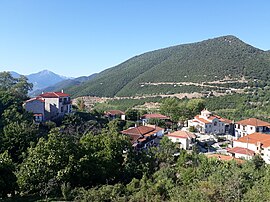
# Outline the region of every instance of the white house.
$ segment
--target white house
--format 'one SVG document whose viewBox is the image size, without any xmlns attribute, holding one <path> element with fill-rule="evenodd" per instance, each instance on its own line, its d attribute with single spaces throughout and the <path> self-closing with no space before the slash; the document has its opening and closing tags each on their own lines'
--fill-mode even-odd
<svg viewBox="0 0 270 202">
<path fill-rule="evenodd" d="M 268 133 L 270 130 L 270 123 L 254 118 L 250 118 L 248 119 L 242 120 L 235 123 L 235 137 L 238 138 L 243 137 L 243 136 L 257 132 Z"/>
<path fill-rule="evenodd" d="M 110 111 L 106 111 L 105 114 L 106 117 L 112 119 L 120 118 L 121 120 L 125 120 L 126 116 L 125 118 L 125 113 L 123 111 L 119 110 L 108 110 Z"/>
<path fill-rule="evenodd" d="M 155 114 L 144 114 L 141 118 L 143 125 L 149 124 L 148 123 L 150 119 L 157 119 L 166 121 L 171 119 L 170 118 L 170 117 L 160 114 L 153 113 Z"/>
<path fill-rule="evenodd" d="M 230 153 L 237 158 L 241 158 L 250 159 L 256 154 L 260 155 L 264 160 L 267 164 L 270 164 L 270 134 L 267 134 L 255 132 L 255 133 L 250 134 L 233 141 L 233 148 L 228 150 L 229 154 Z"/>
<path fill-rule="evenodd" d="M 195 141 L 196 136 L 193 133 L 185 131 L 175 131 L 175 132 L 167 134 L 166 136 L 173 142 L 175 143 L 179 143 L 181 148 L 185 149 L 186 150 L 191 149 L 192 143 L 196 142 Z"/>
<path fill-rule="evenodd" d="M 130 128 L 126 130 L 121 131 L 122 134 L 127 135 L 129 136 L 132 144 L 134 148 L 138 150 L 142 150 L 154 145 L 157 143 L 158 143 L 158 137 L 162 137 L 164 134 L 164 129 L 156 126 L 151 127 L 149 126 L 138 126 L 136 127 Z"/>
<path fill-rule="evenodd" d="M 225 134 L 226 132 L 226 126 L 231 125 L 232 123 L 230 120 L 222 118 L 216 115 L 213 115 L 211 111 L 210 113 L 208 110 L 203 110 L 200 115 L 195 116 L 194 119 L 188 121 L 188 126 L 194 126 L 200 133 L 211 134 L 209 133 L 220 134 Z"/>
<path fill-rule="evenodd" d="M 72 109 L 71 101 L 70 99 L 70 95 L 62 92 L 48 92 L 40 95 L 25 102 L 24 106 L 26 110 L 33 113 L 35 117 L 35 120 L 37 120 L 37 117 L 42 117 L 42 121 L 45 121 L 55 119 L 55 118 L 62 117 L 66 114 L 71 113 Z"/>
</svg>

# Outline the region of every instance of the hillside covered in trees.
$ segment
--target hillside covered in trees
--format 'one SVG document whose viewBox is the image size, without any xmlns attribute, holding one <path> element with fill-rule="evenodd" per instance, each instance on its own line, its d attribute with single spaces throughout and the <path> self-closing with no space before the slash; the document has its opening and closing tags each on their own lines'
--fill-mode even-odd
<svg viewBox="0 0 270 202">
<path fill-rule="evenodd" d="M 111 97 L 116 96 L 131 96 L 148 94 L 153 93 L 171 93 L 194 92 L 199 92 L 205 89 L 201 87 L 190 85 L 178 85 L 174 86 L 165 84 L 163 85 L 154 85 L 150 86 L 145 84 L 149 83 L 172 82 L 193 82 L 198 83 L 222 80 L 226 77 L 232 80 L 237 80 L 244 77 L 248 81 L 257 81 L 268 82 L 270 73 L 270 56 L 269 51 L 263 51 L 245 43 L 239 39 L 233 36 L 224 36 L 195 43 L 180 45 L 149 52 L 134 57 L 114 67 L 108 69 L 98 74 L 95 78 L 85 82 L 80 85 L 67 87 L 66 92 L 70 93 L 75 97 L 86 95 L 105 96 Z M 236 86 L 240 84 L 236 82 Z"/>
</svg>

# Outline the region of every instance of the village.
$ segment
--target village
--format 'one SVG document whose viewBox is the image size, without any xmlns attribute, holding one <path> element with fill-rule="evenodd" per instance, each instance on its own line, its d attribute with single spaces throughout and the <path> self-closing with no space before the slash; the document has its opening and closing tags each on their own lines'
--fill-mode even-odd
<svg viewBox="0 0 270 202">
<path fill-rule="evenodd" d="M 135 125 L 125 130 L 120 131 L 122 134 L 128 136 L 134 149 L 138 151 L 146 150 L 151 147 L 158 147 L 160 139 L 166 137 L 178 145 L 179 150 L 185 150 L 189 151 L 196 150 L 200 153 L 204 153 L 208 157 L 212 157 L 221 160 L 235 160 L 239 161 L 252 159 L 255 155 L 259 155 L 267 164 L 270 164 L 270 123 L 254 118 L 250 118 L 236 122 L 221 117 L 205 109 L 204 109 L 192 119 L 187 121 L 183 126 L 179 123 L 177 130 L 173 130 L 169 127 L 172 122 L 169 117 L 158 113 L 145 114 L 137 119 Z M 43 93 L 36 97 L 28 100 L 23 104 L 27 111 L 32 113 L 36 123 L 40 123 L 62 117 L 67 114 L 73 113 L 72 108 L 72 104 L 70 95 L 63 92 L 51 92 Z M 116 120 L 114 119 L 124 120 L 127 118 L 124 111 L 116 110 L 109 110 L 104 112 L 104 116 L 110 120 Z M 161 120 L 165 122 L 167 127 L 163 128 L 152 123 L 152 120 Z"/>
</svg>

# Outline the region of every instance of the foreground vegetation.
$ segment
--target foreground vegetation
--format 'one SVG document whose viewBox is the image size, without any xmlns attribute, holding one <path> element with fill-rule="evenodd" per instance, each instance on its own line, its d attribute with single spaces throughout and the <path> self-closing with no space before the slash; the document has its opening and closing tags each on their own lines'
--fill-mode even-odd
<svg viewBox="0 0 270 202">
<path fill-rule="evenodd" d="M 84 112 L 78 112 L 61 120 L 39 124 L 33 123 L 32 116 L 23 110 L 22 105 L 31 86 L 24 77 L 17 79 L 12 78 L 9 74 L 0 74 L 0 193 L 0 199 L 4 201 L 28 201 L 63 200 L 86 201 L 229 201 L 269 201 L 270 193 L 269 187 L 270 183 L 270 167 L 264 163 L 257 155 L 253 160 L 239 164 L 235 161 L 223 162 L 216 159 L 210 159 L 203 155 L 197 153 L 196 149 L 190 153 L 181 150 L 167 138 L 161 139 L 159 147 L 153 147 L 147 151 L 138 153 L 132 147 L 129 139 L 118 132 L 129 126 L 133 122 L 116 120 L 110 121 L 94 111 L 90 113 Z M 167 113 L 173 113 L 182 106 L 186 106 L 186 111 L 181 112 L 182 116 L 192 116 L 204 107 L 204 100 L 183 100 L 183 104 L 178 100 L 170 99 L 163 102 L 161 110 Z M 129 117 L 132 121 L 132 116 L 135 111 L 129 110 Z"/>
</svg>

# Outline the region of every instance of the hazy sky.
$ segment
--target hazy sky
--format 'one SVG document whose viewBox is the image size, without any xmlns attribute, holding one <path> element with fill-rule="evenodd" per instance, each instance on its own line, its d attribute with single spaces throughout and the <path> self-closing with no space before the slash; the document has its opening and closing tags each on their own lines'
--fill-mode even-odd
<svg viewBox="0 0 270 202">
<path fill-rule="evenodd" d="M 62 75 L 71 76 L 89 75 L 116 65 L 136 55 L 152 50 L 185 43 L 194 42 L 219 36 L 231 34 L 256 47 L 266 50 L 270 50 L 270 0 L 161 0 L 30 0 L 0 0 L 0 71 L 12 70 L 22 74 L 34 73 L 44 69 L 48 69 Z"/>
</svg>

